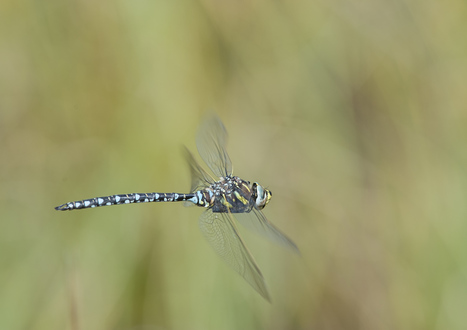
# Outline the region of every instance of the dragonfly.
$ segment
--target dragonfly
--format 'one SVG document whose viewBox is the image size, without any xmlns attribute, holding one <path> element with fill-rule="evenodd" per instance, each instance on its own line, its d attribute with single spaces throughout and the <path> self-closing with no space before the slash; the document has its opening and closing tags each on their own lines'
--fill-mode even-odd
<svg viewBox="0 0 467 330">
<path fill-rule="evenodd" d="M 238 273 L 266 300 L 271 301 L 263 276 L 255 260 L 239 234 L 234 218 L 246 228 L 294 251 L 299 254 L 296 244 L 267 219 L 262 210 L 271 200 L 272 192 L 258 183 L 247 181 L 233 175 L 232 163 L 226 150 L 226 146 L 228 134 L 221 120 L 217 116 L 213 115 L 206 119 L 199 129 L 196 138 L 196 146 L 201 157 L 212 172 L 212 175 L 206 171 L 199 165 L 190 151 L 185 148 L 186 157 L 190 167 L 192 180 L 190 193 L 140 193 L 120 194 L 81 200 L 66 203 L 54 208 L 60 211 L 84 209 L 105 206 L 137 203 L 158 202 L 185 202 L 186 206 L 198 206 L 206 209 L 199 218 L 199 227 L 202 233 L 215 252 L 234 270 Z"/>
</svg>

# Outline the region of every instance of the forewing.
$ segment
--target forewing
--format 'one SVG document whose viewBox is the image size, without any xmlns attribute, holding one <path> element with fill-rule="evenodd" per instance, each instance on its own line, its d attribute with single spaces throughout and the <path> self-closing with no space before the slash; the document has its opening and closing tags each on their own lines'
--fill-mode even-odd
<svg viewBox="0 0 467 330">
<path fill-rule="evenodd" d="M 262 275 L 252 256 L 247 249 L 239 235 L 233 223 L 230 213 L 215 213 L 210 210 L 206 210 L 200 217 L 199 222 L 200 230 L 215 251 L 221 258 L 225 260 L 227 264 L 237 272 L 260 294 L 267 300 L 271 301 Z"/>
<path fill-rule="evenodd" d="M 215 181 L 196 161 L 194 157 L 190 151 L 186 148 L 184 148 L 185 156 L 190 167 L 191 177 L 192 182 L 191 183 L 191 187 L 190 192 L 193 192 L 197 190 L 202 189 L 208 186 Z"/>
<path fill-rule="evenodd" d="M 227 132 L 222 122 L 217 116 L 214 115 L 207 118 L 200 127 L 197 135 L 196 142 L 199 154 L 214 174 L 221 178 L 232 174 L 232 164 L 229 156 L 226 150 L 227 136 L 228 138 Z"/>
<path fill-rule="evenodd" d="M 244 226 L 248 229 L 271 240 L 272 241 L 280 244 L 290 249 L 299 254 L 300 253 L 296 244 L 268 220 L 261 210 L 259 210 L 254 207 L 251 211 L 246 213 L 235 213 L 235 218 Z"/>
</svg>

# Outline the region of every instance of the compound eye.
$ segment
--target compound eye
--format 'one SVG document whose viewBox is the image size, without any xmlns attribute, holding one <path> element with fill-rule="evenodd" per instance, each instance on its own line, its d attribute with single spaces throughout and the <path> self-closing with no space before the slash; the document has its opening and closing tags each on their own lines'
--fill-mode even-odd
<svg viewBox="0 0 467 330">
<path fill-rule="evenodd" d="M 262 186 L 255 182 L 253 185 L 253 191 L 256 197 L 255 202 L 255 204 L 258 209 L 262 209 L 266 206 L 270 199 L 271 198 L 271 194 L 269 190 L 263 188 Z"/>
</svg>

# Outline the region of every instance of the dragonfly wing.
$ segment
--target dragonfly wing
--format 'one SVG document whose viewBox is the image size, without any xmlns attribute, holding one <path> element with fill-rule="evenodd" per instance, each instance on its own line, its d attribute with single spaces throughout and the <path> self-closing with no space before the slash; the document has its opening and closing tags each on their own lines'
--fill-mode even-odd
<svg viewBox="0 0 467 330">
<path fill-rule="evenodd" d="M 217 116 L 213 115 L 205 120 L 200 127 L 196 139 L 196 144 L 200 155 L 205 162 L 215 175 L 219 177 L 224 177 L 232 174 L 232 164 L 229 156 L 225 148 L 226 146 L 228 134 L 222 122 Z"/>
<path fill-rule="evenodd" d="M 262 296 L 270 302 L 270 297 L 268 292 L 262 275 L 252 256 L 244 244 L 237 231 L 234 224 L 230 213 L 215 213 L 210 210 L 206 210 L 200 217 L 199 222 L 200 230 L 215 251 L 221 258 L 225 260 L 227 264 L 237 272 Z"/>
<path fill-rule="evenodd" d="M 235 213 L 235 218 L 244 226 L 248 229 L 262 236 L 263 236 L 276 243 L 278 243 L 290 249 L 299 254 L 299 250 L 295 243 L 283 233 L 267 219 L 263 212 L 254 207 L 250 212 L 242 213 Z"/>
<path fill-rule="evenodd" d="M 190 166 L 191 178 L 192 180 L 190 192 L 193 192 L 205 188 L 215 181 L 197 162 L 194 157 L 192 153 L 185 147 L 185 157 Z"/>
</svg>

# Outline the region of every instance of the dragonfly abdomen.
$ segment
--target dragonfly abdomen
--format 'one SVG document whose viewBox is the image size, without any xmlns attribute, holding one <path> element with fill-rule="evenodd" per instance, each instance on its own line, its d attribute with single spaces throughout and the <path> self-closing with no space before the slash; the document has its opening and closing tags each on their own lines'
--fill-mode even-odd
<svg viewBox="0 0 467 330">
<path fill-rule="evenodd" d="M 191 201 L 195 203 L 198 199 L 196 195 L 192 193 L 188 194 L 172 193 L 134 193 L 130 194 L 123 194 L 99 197 L 66 203 L 56 207 L 55 209 L 63 211 L 68 210 L 91 208 L 103 206 L 137 203 L 158 202 L 168 202 Z"/>
</svg>

